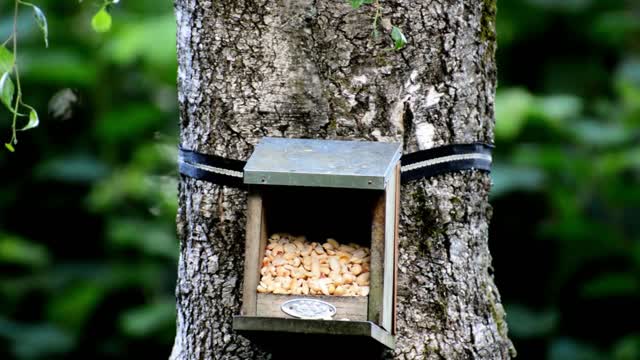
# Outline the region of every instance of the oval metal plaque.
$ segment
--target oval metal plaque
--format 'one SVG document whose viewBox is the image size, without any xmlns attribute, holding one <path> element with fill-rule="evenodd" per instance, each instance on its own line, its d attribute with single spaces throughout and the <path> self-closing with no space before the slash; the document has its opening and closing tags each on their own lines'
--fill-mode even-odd
<svg viewBox="0 0 640 360">
<path fill-rule="evenodd" d="M 329 303 L 323 301 L 312 299 L 304 298 L 302 299 L 295 299 L 284 302 L 281 306 L 281 310 L 292 317 L 303 319 L 331 319 L 336 313 L 336 307 Z"/>
</svg>

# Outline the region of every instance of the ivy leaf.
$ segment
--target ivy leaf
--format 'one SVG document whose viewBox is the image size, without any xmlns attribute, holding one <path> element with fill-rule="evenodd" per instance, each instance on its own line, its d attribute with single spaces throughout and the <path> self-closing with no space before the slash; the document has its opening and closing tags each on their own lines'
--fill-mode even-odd
<svg viewBox="0 0 640 360">
<path fill-rule="evenodd" d="M 15 149 L 11 143 L 6 143 L 4 144 L 7 149 L 11 152 L 15 152 Z"/>
<path fill-rule="evenodd" d="M 372 4 L 373 2 L 373 0 L 349 0 L 349 1 L 351 5 L 354 9 L 358 9 L 360 7 L 364 4 Z"/>
<path fill-rule="evenodd" d="M 0 79 L 0 100 L 10 111 L 14 112 L 14 109 L 12 107 L 12 101 L 14 97 L 15 88 L 13 83 L 8 72 L 5 72 Z"/>
<path fill-rule="evenodd" d="M 96 32 L 101 33 L 106 32 L 110 30 L 112 24 L 112 20 L 111 16 L 107 11 L 105 7 L 103 7 L 93 16 L 91 23 L 92 27 Z"/>
<path fill-rule="evenodd" d="M 7 73 L 11 72 L 14 66 L 15 62 L 15 55 L 4 46 L 0 46 L 0 73 Z"/>
<path fill-rule="evenodd" d="M 40 8 L 34 5 L 32 5 L 34 12 L 34 16 L 38 25 L 43 33 L 46 48 L 47 47 L 48 49 L 48 25 L 47 20 L 44 13 L 43 12 Z"/>
<path fill-rule="evenodd" d="M 401 49 L 406 45 L 407 41 L 406 36 L 402 33 L 401 29 L 396 26 L 393 26 L 391 33 L 392 40 L 394 41 L 394 47 L 397 51 Z"/>
<path fill-rule="evenodd" d="M 23 131 L 28 130 L 37 127 L 39 124 L 39 118 L 37 113 L 35 109 L 29 105 L 25 105 L 26 107 L 30 109 L 29 117 L 29 121 L 24 127 L 19 130 Z"/>
</svg>

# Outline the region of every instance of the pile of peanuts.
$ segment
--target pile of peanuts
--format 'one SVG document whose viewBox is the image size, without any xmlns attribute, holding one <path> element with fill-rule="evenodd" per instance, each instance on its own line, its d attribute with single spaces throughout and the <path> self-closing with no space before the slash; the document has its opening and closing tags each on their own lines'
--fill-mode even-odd
<svg viewBox="0 0 640 360">
<path fill-rule="evenodd" d="M 257 288 L 258 293 L 301 295 L 365 296 L 369 295 L 369 288 L 370 274 L 369 270 L 370 262 L 369 249 L 353 243 L 347 245 L 341 244 L 330 238 L 324 243 L 308 242 L 304 236 L 294 236 L 287 234 L 274 234 L 269 238 L 262 263 L 261 274 L 261 280 Z"/>
</svg>

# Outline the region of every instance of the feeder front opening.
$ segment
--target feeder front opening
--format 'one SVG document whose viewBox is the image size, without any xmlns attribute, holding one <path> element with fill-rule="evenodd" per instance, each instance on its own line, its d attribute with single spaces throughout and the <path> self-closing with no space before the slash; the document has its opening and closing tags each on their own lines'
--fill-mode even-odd
<svg viewBox="0 0 640 360">
<path fill-rule="evenodd" d="M 325 188 L 265 187 L 259 190 L 262 197 L 266 231 L 269 235 L 261 255 L 256 312 L 257 316 L 296 318 L 312 318 L 303 314 L 299 316 L 283 307 L 292 295 L 315 298 L 329 303 L 336 308 L 335 312 L 324 317 L 314 317 L 348 320 L 368 320 L 368 296 L 370 292 L 370 281 L 372 210 L 376 200 L 384 193 L 380 191 L 352 190 Z"/>
<path fill-rule="evenodd" d="M 302 295 L 367 296 L 369 292 L 369 277 L 372 215 L 371 210 L 376 199 L 380 195 L 380 191 L 347 191 L 343 189 L 320 189 L 281 187 L 263 191 L 267 232 L 269 236 L 262 259 L 261 282 L 257 289 L 259 293 Z"/>
</svg>

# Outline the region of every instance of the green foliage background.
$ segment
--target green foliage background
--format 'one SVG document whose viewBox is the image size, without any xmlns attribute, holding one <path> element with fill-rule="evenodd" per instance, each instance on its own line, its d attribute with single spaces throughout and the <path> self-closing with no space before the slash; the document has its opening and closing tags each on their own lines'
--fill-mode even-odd
<svg viewBox="0 0 640 360">
<path fill-rule="evenodd" d="M 178 251 L 174 227 L 176 207 L 176 147 L 177 135 L 175 23 L 171 1 L 125 0 L 112 8 L 113 24 L 109 33 L 94 33 L 90 19 L 100 8 L 102 1 L 34 1 L 48 16 L 51 47 L 45 49 L 30 11 L 23 11 L 19 19 L 21 72 L 25 101 L 40 110 L 41 127 L 20 135 L 16 153 L 0 152 L 0 359 L 71 359 L 166 358 L 170 352 L 175 324 L 173 292 Z M 601 359 L 640 360 L 640 74 L 640 7 L 635 2 L 622 0 L 501 0 L 498 5 L 499 83 L 497 102 L 495 185 L 491 199 L 494 209 L 490 243 L 498 283 L 507 309 L 510 332 L 522 359 L 579 360 Z M 0 2 L 0 42 L 12 30 L 12 1 Z M 10 137 L 10 114 L 0 111 L 0 136 Z"/>
</svg>

